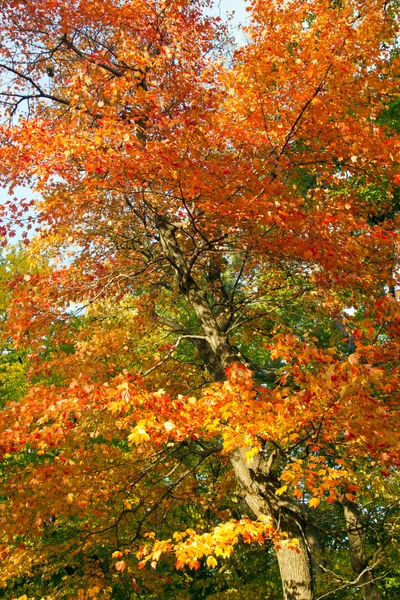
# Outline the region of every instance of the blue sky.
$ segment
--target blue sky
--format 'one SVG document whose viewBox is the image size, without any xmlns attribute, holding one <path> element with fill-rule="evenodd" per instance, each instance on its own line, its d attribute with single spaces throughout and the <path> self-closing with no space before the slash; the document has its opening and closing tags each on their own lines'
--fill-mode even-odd
<svg viewBox="0 0 400 600">
<path fill-rule="evenodd" d="M 219 9 L 222 17 L 225 15 L 223 13 L 235 11 L 235 21 L 242 23 L 245 21 L 246 16 L 245 7 L 246 5 L 245 0 L 215 0 L 215 10 Z"/>
<path fill-rule="evenodd" d="M 228 14 L 234 12 L 233 23 L 235 26 L 242 25 L 246 24 L 247 13 L 246 12 L 246 0 L 214 0 L 214 8 L 212 12 L 220 15 L 224 20 Z M 240 44 L 243 38 L 242 34 L 238 30 L 236 37 L 238 43 Z"/>
</svg>

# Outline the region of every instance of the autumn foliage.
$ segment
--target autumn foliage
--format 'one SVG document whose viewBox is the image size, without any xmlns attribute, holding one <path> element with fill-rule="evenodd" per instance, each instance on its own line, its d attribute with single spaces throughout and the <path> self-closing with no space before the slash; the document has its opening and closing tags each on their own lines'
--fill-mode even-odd
<svg viewBox="0 0 400 600">
<path fill-rule="evenodd" d="M 381 599 L 400 589 L 396 569 L 399 444 L 399 305 L 397 296 L 400 188 L 398 100 L 398 3 L 394 0 L 252 0 L 246 44 L 234 50 L 227 27 L 217 18 L 204 16 L 207 2 L 142 0 L 122 1 L 7 0 L 0 3 L 2 39 L 0 46 L 3 118 L 0 130 L 0 177 L 9 194 L 1 210 L 3 246 L 18 232 L 24 247 L 1 273 L 2 359 L 19 392 L 3 394 L 0 416 L 1 489 L 0 512 L 1 598 L 157 598 L 199 598 L 232 592 L 229 575 L 240 559 L 250 572 L 255 549 L 278 563 L 280 576 L 271 593 L 286 600 L 313 600 L 319 597 Z M 20 185 L 36 191 L 35 200 L 21 199 Z M 266 598 L 268 576 L 265 572 L 257 594 Z M 242 597 L 251 578 L 239 573 Z"/>
</svg>

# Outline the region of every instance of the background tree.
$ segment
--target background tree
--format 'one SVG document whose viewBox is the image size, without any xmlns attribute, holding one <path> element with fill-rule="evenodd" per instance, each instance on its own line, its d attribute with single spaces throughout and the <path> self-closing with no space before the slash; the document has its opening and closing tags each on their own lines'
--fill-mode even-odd
<svg viewBox="0 0 400 600">
<path fill-rule="evenodd" d="M 15 247 L 2 252 L 0 256 L 0 315 L 1 320 L 0 335 L 1 342 L 0 363 L 0 403 L 2 407 L 11 401 L 18 400 L 23 397 L 26 390 L 26 371 L 27 367 L 25 351 L 19 351 L 15 349 L 12 340 L 7 334 L 7 324 L 8 316 L 7 309 L 9 305 L 10 293 L 9 283 L 15 284 L 16 278 L 28 277 L 32 267 L 27 260 L 25 252 L 19 247 Z"/>
</svg>

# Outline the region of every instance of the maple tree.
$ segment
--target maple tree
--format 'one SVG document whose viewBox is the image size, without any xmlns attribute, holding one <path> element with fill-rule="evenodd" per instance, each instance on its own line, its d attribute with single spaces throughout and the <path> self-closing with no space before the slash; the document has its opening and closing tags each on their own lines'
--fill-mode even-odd
<svg viewBox="0 0 400 600">
<path fill-rule="evenodd" d="M 399 305 L 396 298 L 398 229 L 399 135 L 392 109 L 398 89 L 397 2 L 376 0 L 251 1 L 247 44 L 226 60 L 227 32 L 219 20 L 203 15 L 207 3 L 187 1 L 109 1 L 9 0 L 0 4 L 2 19 L 1 62 L 5 121 L 1 127 L 1 178 L 11 194 L 3 207 L 3 235 L 23 226 L 31 268 L 17 271 L 9 286 L 4 334 L 13 347 L 27 354 L 27 390 L 22 399 L 9 398 L 0 415 L 2 462 L 2 585 L 11 599 L 21 591 L 28 597 L 105 598 L 153 597 L 160 585 L 194 599 L 200 575 L 232 559 L 236 545 L 274 544 L 285 600 L 313 600 L 317 586 L 321 598 L 356 588 L 365 600 L 383 598 L 375 574 L 395 552 L 399 436 L 398 403 Z M 344 574 L 330 563 L 320 539 L 329 536 L 349 552 Z M 13 195 L 18 185 L 29 185 L 41 194 L 32 204 Z M 179 570 L 197 572 L 186 587 Z M 35 219 L 37 231 L 29 243 L 27 234 Z"/>
</svg>

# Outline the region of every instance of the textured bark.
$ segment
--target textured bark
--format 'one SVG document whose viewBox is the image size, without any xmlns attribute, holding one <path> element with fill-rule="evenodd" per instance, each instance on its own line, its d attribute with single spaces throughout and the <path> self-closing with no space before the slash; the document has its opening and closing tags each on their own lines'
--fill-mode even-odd
<svg viewBox="0 0 400 600">
<path fill-rule="evenodd" d="M 275 526 L 292 538 L 298 538 L 300 552 L 283 546 L 277 553 L 285 600 L 314 600 L 311 563 L 304 533 L 305 527 L 300 525 L 302 514 L 298 506 L 289 500 L 277 496 L 275 492 L 279 485 L 270 475 L 270 465 L 260 456 L 254 458 L 249 462 L 245 461 L 246 448 L 233 452 L 231 460 L 238 484 L 249 507 L 256 516 L 264 516 L 272 518 Z M 156 220 L 156 225 L 160 235 L 160 241 L 166 258 L 174 268 L 178 285 L 193 307 L 204 334 L 204 343 L 199 349 L 201 356 L 215 381 L 223 381 L 226 377 L 224 369 L 234 362 L 240 362 L 240 358 L 230 345 L 226 332 L 220 327 L 204 292 L 192 277 L 190 264 L 179 245 L 176 235 L 176 227 L 165 218 L 159 216 Z"/>
<path fill-rule="evenodd" d="M 315 579 L 317 579 L 325 573 L 324 568 L 326 565 L 326 561 L 324 558 L 324 550 L 319 532 L 316 528 L 311 525 L 307 525 L 305 533 L 308 547 L 311 557 L 311 562 L 313 574 Z"/>
<path fill-rule="evenodd" d="M 368 567 L 368 561 L 363 536 L 363 529 L 357 507 L 353 502 L 345 501 L 344 506 L 344 513 L 348 535 L 350 560 L 353 571 L 359 577 L 358 586 L 363 600 L 382 600 L 382 596 L 377 585 L 373 580 L 373 571 L 369 570 L 363 573 Z"/>
<path fill-rule="evenodd" d="M 300 508 L 290 501 L 276 495 L 277 483 L 273 481 L 268 472 L 268 466 L 262 458 L 256 456 L 249 462 L 245 460 L 246 449 L 240 449 L 233 454 L 231 461 L 238 482 L 242 490 L 246 502 L 256 516 L 266 516 L 271 518 L 277 528 L 287 533 L 290 539 L 295 538 L 299 541 L 300 553 L 283 545 L 281 549 L 277 551 L 277 558 L 279 566 L 283 589 L 284 600 L 313 600 L 314 595 L 311 563 L 302 525 L 302 516 Z"/>
<path fill-rule="evenodd" d="M 239 359 L 228 342 L 227 333 L 221 330 L 208 302 L 205 293 L 197 284 L 191 275 L 191 269 L 185 256 L 180 247 L 175 235 L 176 228 L 164 218 L 158 217 L 156 221 L 156 225 L 160 235 L 161 244 L 166 257 L 174 268 L 178 285 L 182 292 L 186 295 L 194 310 L 203 330 L 205 342 L 209 346 L 207 367 L 210 369 L 216 381 L 225 379 L 225 368 Z M 201 350 L 204 358 L 208 356 L 204 346 Z"/>
</svg>

